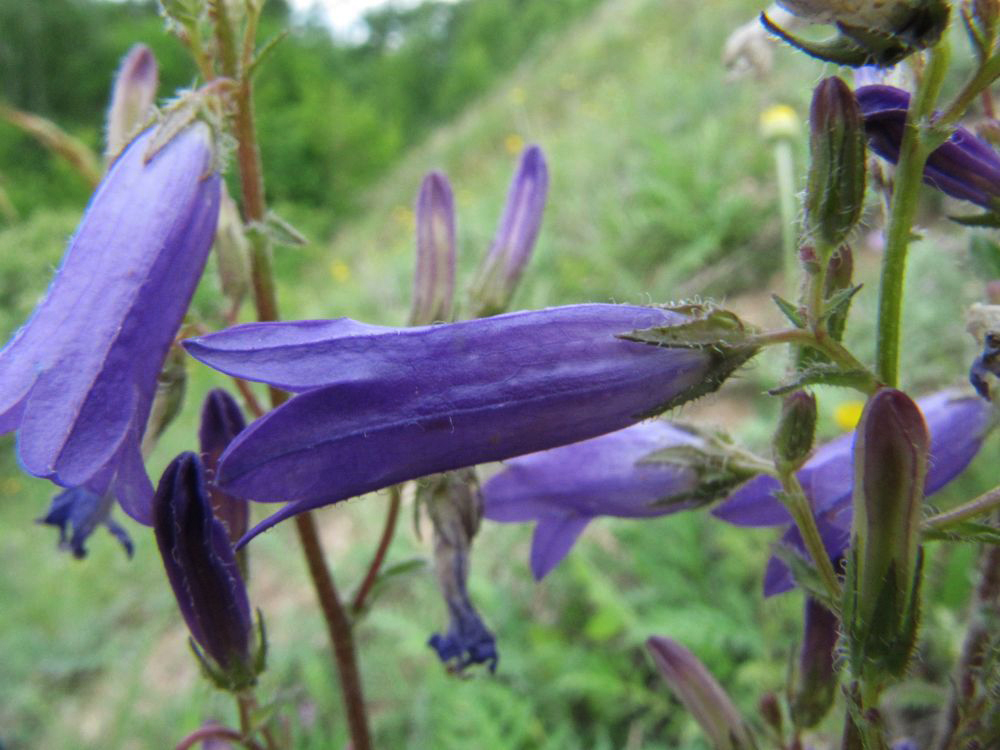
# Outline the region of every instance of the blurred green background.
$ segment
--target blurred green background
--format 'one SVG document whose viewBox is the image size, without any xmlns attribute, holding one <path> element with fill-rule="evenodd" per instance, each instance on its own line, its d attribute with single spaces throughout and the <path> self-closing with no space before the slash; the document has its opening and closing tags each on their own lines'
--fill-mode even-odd
<svg viewBox="0 0 1000 750">
<path fill-rule="evenodd" d="M 413 199 L 425 171 L 446 170 L 456 192 L 461 280 L 467 281 L 491 241 L 518 153 L 527 142 L 543 145 L 552 171 L 549 203 L 536 254 L 514 301 L 517 308 L 588 301 L 665 302 L 702 296 L 723 302 L 761 324 L 776 320 L 767 293 L 789 286 L 780 276 L 780 225 L 771 145 L 757 133 L 761 112 L 780 102 L 804 116 L 814 82 L 834 70 L 775 46 L 775 69 L 765 76 L 728 80 L 720 55 L 726 36 L 762 9 L 754 0 L 466 0 L 373 13 L 365 41 L 336 41 L 319 24 L 299 20 L 258 77 L 256 102 L 269 202 L 312 240 L 306 247 L 277 249 L 281 309 L 287 318 L 349 316 L 387 325 L 405 323 L 413 268 Z M 762 690 L 779 690 L 797 643 L 798 593 L 763 601 L 759 582 L 775 533 L 739 530 L 690 514 L 645 521 L 599 520 L 543 584 L 534 584 L 527 567 L 530 527 L 485 524 L 474 550 L 470 593 L 498 640 L 501 666 L 494 677 L 471 668 L 463 680 L 444 672 L 425 640 L 448 623 L 429 570 L 392 580 L 358 629 L 362 671 L 379 748 L 704 748 L 706 741 L 659 680 L 641 644 L 651 633 L 677 638 L 700 657 L 751 718 Z M 148 530 L 127 522 L 138 547 L 133 561 L 101 530 L 82 563 L 57 550 L 54 530 L 34 525 L 54 491 L 18 472 L 10 435 L 0 443 L 0 744 L 4 748 L 164 748 L 209 719 L 234 721 L 228 699 L 201 681 Z M 193 68 L 151 3 L 0 0 L 0 90 L 5 104 L 44 115 L 98 150 L 111 78 L 121 56 L 138 40 L 152 47 L 160 65 L 161 99 L 194 81 Z M 347 738 L 326 636 L 291 528 L 280 527 L 252 544 L 251 599 L 266 617 L 272 650 L 260 694 L 277 700 L 299 748 L 342 748 Z M 57 263 L 86 203 L 89 188 L 66 164 L 20 131 L 0 121 L 0 185 L 13 207 L 0 222 L 0 337 L 6 339 L 31 311 Z M 904 376 L 915 392 L 962 383 L 975 346 L 963 330 L 963 307 L 983 294 L 960 233 L 942 221 L 939 201 L 928 199 L 921 222 L 929 229 L 912 253 Z M 889 704 L 919 718 L 941 703 L 949 663 L 959 648 L 972 547 L 931 548 L 921 657 L 913 679 L 888 695 Z M 783 355 L 773 350 L 714 395 L 671 416 L 731 429 L 763 451 L 776 405 L 760 394 L 783 374 Z M 321 510 L 318 516 L 338 584 L 348 592 L 362 576 L 388 500 L 378 495 Z M 153 477 L 177 451 L 193 448 L 199 398 L 222 378 L 192 362 L 185 412 L 167 431 L 150 464 Z M 870 358 L 879 243 L 861 232 L 855 250 L 863 289 L 851 317 L 852 345 Z M 947 505 L 992 485 L 996 444 L 991 442 L 975 466 L 937 502 Z M 390 552 L 390 563 L 429 555 L 429 530 L 404 523 Z M 217 327 L 222 309 L 212 261 L 194 302 L 194 316 Z M 820 393 L 824 436 L 844 429 L 834 417 L 852 394 L 826 389 Z M 287 5 L 269 0 L 262 39 L 290 23 Z M 792 142 L 799 188 L 804 174 L 805 130 Z"/>
</svg>

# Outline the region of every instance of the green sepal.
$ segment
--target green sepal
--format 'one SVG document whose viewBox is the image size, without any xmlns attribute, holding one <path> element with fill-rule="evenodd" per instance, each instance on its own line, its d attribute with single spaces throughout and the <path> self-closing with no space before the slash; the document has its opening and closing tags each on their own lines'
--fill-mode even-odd
<svg viewBox="0 0 1000 750">
<path fill-rule="evenodd" d="M 360 611 L 356 612 L 356 617 L 361 617 L 371 610 L 373 604 L 385 591 L 387 586 L 392 580 L 408 574 L 424 570 L 427 566 L 427 560 L 423 558 L 411 558 L 383 567 L 379 572 Z"/>
<path fill-rule="evenodd" d="M 885 35 L 878 35 L 880 44 L 874 49 L 867 49 L 851 37 L 856 36 L 856 29 L 851 29 L 851 36 L 842 32 L 832 39 L 822 42 L 809 42 L 794 36 L 782 29 L 762 13 L 760 19 L 765 29 L 783 41 L 810 56 L 820 60 L 850 67 L 859 67 L 867 65 L 889 66 L 899 62 L 914 50 Z"/>
<path fill-rule="evenodd" d="M 655 501 L 648 507 L 663 508 L 681 504 L 693 503 L 699 508 L 727 495 L 732 489 L 759 474 L 764 465 L 763 460 L 760 467 L 749 465 L 733 455 L 725 440 L 712 436 L 704 436 L 704 446 L 682 445 L 659 450 L 641 458 L 635 465 L 666 464 L 693 470 L 699 479 L 695 488 L 688 492 L 675 494 Z"/>
<path fill-rule="evenodd" d="M 830 337 L 839 342 L 842 338 L 849 310 L 854 297 L 863 285 L 858 283 L 857 285 L 838 290 L 827 300 L 822 317 Z"/>
<path fill-rule="evenodd" d="M 290 223 L 273 212 L 269 211 L 263 221 L 249 223 L 247 227 L 247 233 L 265 237 L 275 244 L 287 246 L 303 246 L 308 244 L 308 239 Z"/>
<path fill-rule="evenodd" d="M 799 308 L 777 294 L 772 294 L 771 297 L 778 308 L 792 324 L 795 328 L 803 329 L 807 326 Z"/>
<path fill-rule="evenodd" d="M 818 364 L 807 368 L 796 374 L 793 380 L 768 391 L 769 395 L 777 396 L 786 394 L 808 385 L 826 385 L 851 388 L 864 392 L 869 391 L 873 381 L 871 373 L 865 370 L 845 370 L 833 365 Z"/>
<path fill-rule="evenodd" d="M 677 325 L 640 329 L 618 336 L 623 339 L 671 348 L 688 348 L 692 349 L 741 347 L 752 346 L 757 330 L 745 324 L 733 312 L 707 305 L 691 304 L 664 308 L 693 318 L 687 322 Z"/>
<path fill-rule="evenodd" d="M 832 599 L 817 570 L 813 563 L 805 558 L 800 551 L 786 544 L 779 543 L 772 546 L 772 554 L 788 567 L 797 586 L 809 596 L 817 600 L 835 614 L 839 614 L 841 607 L 841 602 Z"/>
</svg>

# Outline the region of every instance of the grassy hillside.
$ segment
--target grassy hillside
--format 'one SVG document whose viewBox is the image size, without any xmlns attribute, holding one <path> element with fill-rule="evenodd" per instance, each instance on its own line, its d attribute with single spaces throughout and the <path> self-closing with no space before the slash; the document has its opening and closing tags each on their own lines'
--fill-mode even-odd
<svg viewBox="0 0 1000 750">
<path fill-rule="evenodd" d="M 803 113 L 819 67 L 781 50 L 775 75 L 766 81 L 726 82 L 719 51 L 728 31 L 760 10 L 756 0 L 608 0 L 567 33 L 545 41 L 508 79 L 406 156 L 382 184 L 363 199 L 367 209 L 330 239 L 322 236 L 327 217 L 296 205 L 276 208 L 317 240 L 305 249 L 279 249 L 280 299 L 285 317 L 350 316 L 381 323 L 402 323 L 408 309 L 413 261 L 413 202 L 422 173 L 435 167 L 447 171 L 456 190 L 462 276 L 465 280 L 489 246 L 521 144 L 543 145 L 552 173 L 550 199 L 537 253 L 514 303 L 520 308 L 581 301 L 667 301 L 702 293 L 725 298 L 756 288 L 780 265 L 776 199 L 770 150 L 757 135 L 758 116 L 769 104 L 787 102 Z M 794 645 L 798 594 L 763 602 L 758 591 L 771 533 L 744 534 L 692 514 L 640 523 L 604 520 L 593 524 L 569 558 L 541 586 L 532 583 L 527 567 L 529 528 L 485 525 L 473 554 L 472 595 L 498 639 L 501 662 L 495 678 L 474 672 L 467 681 L 447 676 L 425 643 L 447 623 L 444 608 L 430 575 L 413 575 L 389 586 L 374 613 L 358 627 L 362 667 L 379 748 L 453 748 L 706 748 L 698 729 L 663 689 L 640 645 L 651 632 L 676 637 L 701 656 L 751 715 L 759 689 L 779 686 Z M 130 563 L 106 533 L 97 532 L 85 563 L 55 552 L 54 532 L 31 523 L 45 508 L 52 487 L 17 473 L 10 437 L 0 455 L 0 744 L 8 750 L 36 747 L 163 748 L 208 718 L 232 719 L 227 699 L 201 684 L 148 531 L 130 524 L 138 554 Z M 346 736 L 322 626 L 290 528 L 281 527 L 253 543 L 251 600 L 265 612 L 271 636 L 270 665 L 261 692 L 281 700 L 300 748 L 343 748 Z M 38 268 L 56 264 L 74 216 L 39 216 L 29 225 L 0 232 L 0 257 L 14 312 L 2 324 L 11 329 L 45 285 Z M 359 579 L 380 529 L 385 497 L 373 497 L 318 513 L 338 582 L 347 591 Z M 198 403 L 192 399 L 153 457 L 154 472 L 178 451 L 191 447 Z M 405 524 L 389 554 L 392 562 L 428 555 L 428 532 L 418 540 Z M 960 296 L 950 265 L 922 250 L 916 256 L 935 269 L 935 294 Z M 189 393 L 199 395 L 223 380 L 192 365 Z M 215 281 L 209 276 L 198 294 L 197 310 L 212 309 Z M 965 582 L 959 581 L 950 606 L 961 606 Z M 947 623 L 950 614 L 930 612 L 926 620 Z"/>
</svg>

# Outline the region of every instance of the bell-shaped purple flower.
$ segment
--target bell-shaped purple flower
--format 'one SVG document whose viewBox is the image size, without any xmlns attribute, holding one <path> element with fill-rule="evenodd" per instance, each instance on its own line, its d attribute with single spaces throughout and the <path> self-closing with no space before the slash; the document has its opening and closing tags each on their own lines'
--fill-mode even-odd
<svg viewBox="0 0 1000 750">
<path fill-rule="evenodd" d="M 101 497 L 110 490 L 131 517 L 149 524 L 152 490 L 140 453 L 140 443 L 161 367 L 196 286 L 210 248 L 218 212 L 220 178 L 213 171 L 212 144 L 207 128 L 198 124 L 184 130 L 155 153 L 151 153 L 152 131 L 141 136 L 119 157 L 95 193 L 49 290 L 27 323 L 0 352 L 0 433 L 18 430 L 18 456 L 25 471 L 69 488 L 82 487 Z"/>
<path fill-rule="evenodd" d="M 642 461 L 656 452 L 681 446 L 702 446 L 703 440 L 694 434 L 658 419 L 591 439 L 509 460 L 503 470 L 485 482 L 482 489 L 486 519 L 502 522 L 536 522 L 531 551 L 531 568 L 535 579 L 540 580 L 564 558 L 589 522 L 600 516 L 646 518 L 669 514 L 699 505 L 692 495 L 698 484 L 698 474 L 693 467 L 659 461 Z"/>
<path fill-rule="evenodd" d="M 924 484 L 925 495 L 933 494 L 958 476 L 976 456 L 992 423 L 990 405 L 978 398 L 959 396 L 951 392 L 940 392 L 916 401 L 927 424 L 930 436 L 928 468 Z M 852 495 L 854 483 L 853 448 L 854 434 L 842 436 L 820 447 L 797 475 L 814 512 L 821 536 L 832 560 L 838 560 L 849 544 L 852 519 Z M 711 513 L 718 518 L 739 526 L 758 527 L 791 525 L 792 519 L 778 497 L 781 487 L 776 478 L 761 475 L 743 484 Z M 765 596 L 782 593 L 794 587 L 794 580 L 786 565 L 775 557 L 769 561 L 765 577 Z M 792 527 L 784 535 L 782 543 L 804 552 L 804 546 L 796 528 Z"/>
<path fill-rule="evenodd" d="M 511 183 L 505 208 L 492 245 L 479 270 L 472 295 L 475 316 L 495 315 L 506 310 L 522 273 L 530 258 L 540 229 L 548 190 L 548 169 L 541 147 L 531 145 L 522 154 L 518 170 Z"/>
<path fill-rule="evenodd" d="M 214 518 L 206 491 L 203 468 L 197 455 L 189 452 L 179 455 L 166 469 L 157 488 L 153 509 L 153 527 L 166 572 L 181 611 L 193 638 L 204 653 L 196 652 L 218 683 L 232 688 L 245 687 L 253 682 L 259 669 L 252 652 L 253 626 L 247 593 L 223 524 Z"/>
<path fill-rule="evenodd" d="M 439 172 L 431 172 L 423 180 L 416 204 L 416 266 L 414 276 L 414 287 L 410 321 L 413 325 L 424 325 L 450 319 L 455 283 L 456 250 L 455 229 L 455 213 L 453 193 L 446 176 Z"/>
<path fill-rule="evenodd" d="M 131 557 L 134 549 L 132 541 L 126 530 L 111 517 L 114 500 L 110 495 L 99 496 L 82 488 L 73 488 L 64 491 L 55 496 L 46 515 L 38 520 L 38 523 L 59 527 L 59 548 L 70 550 L 75 558 L 81 559 L 87 556 L 86 541 L 99 526 L 105 526 L 112 535 L 121 543 L 127 555 Z"/>
<path fill-rule="evenodd" d="M 592 304 L 523 312 L 430 327 L 394 328 L 367 325 L 346 319 L 245 325 L 184 342 L 191 355 L 224 372 L 302 393 L 259 420 L 238 436 L 223 455 L 217 480 L 225 490 L 252 500 L 292 502 L 253 531 L 259 531 L 295 514 L 421 476 L 551 448 L 619 429 L 714 389 L 755 351 L 752 346 L 675 349 L 622 340 L 621 336 L 637 329 L 677 325 L 689 319 L 680 313 L 656 308 Z"/>
<path fill-rule="evenodd" d="M 1000 155 L 986 142 L 964 128 L 958 128 L 947 141 L 931 153 L 924 168 L 924 182 L 954 198 L 971 202 L 988 209 L 995 210 L 1000 207 Z M 855 92 L 864 120 L 869 147 L 880 156 L 893 163 L 897 163 L 910 101 L 909 93 L 901 89 L 883 85 L 859 87 Z"/>
<path fill-rule="evenodd" d="M 206 397 L 202 409 L 199 436 L 201 456 L 208 481 L 208 488 L 213 514 L 224 526 L 231 542 L 235 543 L 246 533 L 249 519 L 249 507 L 246 501 L 229 495 L 218 488 L 214 481 L 220 457 L 231 442 L 247 426 L 239 406 L 229 393 L 221 389 L 213 389 Z"/>
</svg>

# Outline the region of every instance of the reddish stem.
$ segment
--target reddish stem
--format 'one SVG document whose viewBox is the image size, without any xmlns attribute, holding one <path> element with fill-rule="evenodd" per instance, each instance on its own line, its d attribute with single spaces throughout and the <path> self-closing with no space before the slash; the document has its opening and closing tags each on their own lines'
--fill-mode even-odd
<svg viewBox="0 0 1000 750">
<path fill-rule="evenodd" d="M 390 489 L 390 503 L 380 541 L 369 567 L 367 573 L 354 598 L 351 608 L 353 614 L 357 615 L 362 609 L 366 600 L 377 580 L 378 574 L 384 562 L 387 552 L 395 533 L 401 502 L 401 487 L 397 485 Z"/>
</svg>

